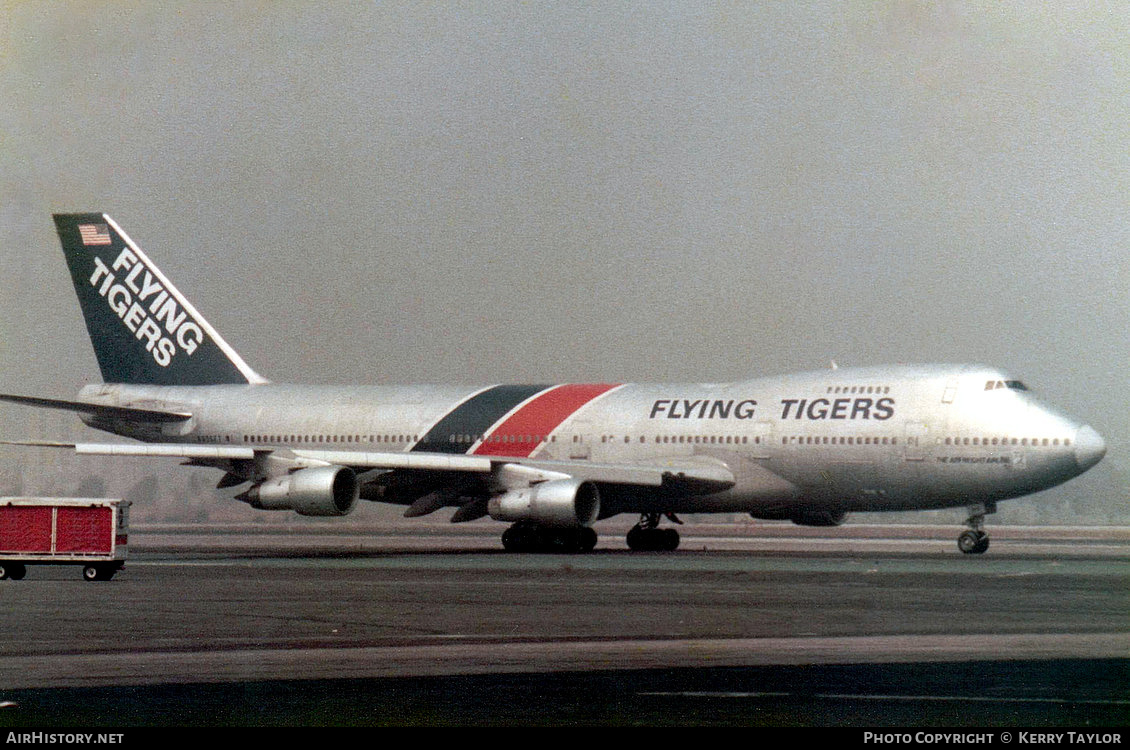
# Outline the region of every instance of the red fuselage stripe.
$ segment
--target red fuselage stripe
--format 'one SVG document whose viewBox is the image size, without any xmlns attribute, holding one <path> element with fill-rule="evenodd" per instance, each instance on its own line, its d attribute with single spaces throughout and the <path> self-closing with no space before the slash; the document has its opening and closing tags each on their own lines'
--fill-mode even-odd
<svg viewBox="0 0 1130 750">
<path fill-rule="evenodd" d="M 555 387 L 535 397 L 512 414 L 493 430 L 473 452 L 477 455 L 491 455 L 529 457 L 545 439 L 563 422 L 592 400 L 615 388 L 619 384 L 568 384 Z"/>
</svg>

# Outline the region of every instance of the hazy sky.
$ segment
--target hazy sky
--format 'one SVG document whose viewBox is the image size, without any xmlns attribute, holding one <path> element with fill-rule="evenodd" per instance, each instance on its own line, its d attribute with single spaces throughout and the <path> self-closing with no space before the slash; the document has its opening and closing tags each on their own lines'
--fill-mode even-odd
<svg viewBox="0 0 1130 750">
<path fill-rule="evenodd" d="M 50 218 L 52 210 L 110 212 L 257 371 L 274 380 L 300 382 L 723 381 L 827 366 L 921 361 L 982 362 L 1001 366 L 1107 436 L 1115 467 L 1130 436 L 1127 378 L 1130 271 L 1130 19 L 1120 3 L 447 3 L 7 2 L 0 14 L 0 279 L 0 389 L 67 397 L 98 374 Z"/>
</svg>

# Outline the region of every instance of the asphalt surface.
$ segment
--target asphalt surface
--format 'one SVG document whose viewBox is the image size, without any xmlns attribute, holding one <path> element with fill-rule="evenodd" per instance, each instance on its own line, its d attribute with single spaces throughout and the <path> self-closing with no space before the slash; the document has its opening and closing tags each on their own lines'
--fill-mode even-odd
<svg viewBox="0 0 1130 750">
<path fill-rule="evenodd" d="M 789 532 L 776 530 L 752 539 L 722 527 L 686 527 L 683 548 L 674 553 L 631 553 L 611 534 L 589 555 L 513 555 L 500 552 L 495 529 L 450 532 L 394 528 L 359 531 L 210 528 L 199 534 L 169 527 L 134 530 L 130 562 L 112 582 L 86 583 L 74 567 L 31 568 L 25 581 L 0 581 L 5 627 L 0 640 L 0 725 L 679 725 L 750 724 L 1018 726 L 1022 725 L 1124 725 L 1130 717 L 1130 544 L 1124 529 L 998 531 L 986 556 L 961 556 L 950 536 L 919 528 L 862 527 Z"/>
</svg>

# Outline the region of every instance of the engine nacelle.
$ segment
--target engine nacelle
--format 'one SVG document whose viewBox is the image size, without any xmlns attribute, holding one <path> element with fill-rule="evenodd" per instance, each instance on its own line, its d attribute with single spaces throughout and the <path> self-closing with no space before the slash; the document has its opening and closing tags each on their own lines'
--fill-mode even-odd
<svg viewBox="0 0 1130 750">
<path fill-rule="evenodd" d="M 255 508 L 266 510 L 293 510 L 304 516 L 344 516 L 351 512 L 358 498 L 359 488 L 355 473 L 347 467 L 326 466 L 300 470 L 288 475 L 267 480 L 257 485 L 238 497 Z"/>
<path fill-rule="evenodd" d="M 560 479 L 533 485 L 526 488 L 511 490 L 490 499 L 488 505 L 488 514 L 495 520 L 511 522 L 529 521 L 545 526 L 563 528 L 588 527 L 597 519 L 600 506 L 599 492 L 593 483 L 576 479 Z"/>
</svg>

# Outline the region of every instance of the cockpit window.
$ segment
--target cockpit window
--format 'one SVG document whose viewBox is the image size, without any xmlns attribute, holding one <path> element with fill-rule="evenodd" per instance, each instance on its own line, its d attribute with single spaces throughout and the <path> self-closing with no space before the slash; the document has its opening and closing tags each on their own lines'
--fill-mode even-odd
<svg viewBox="0 0 1130 750">
<path fill-rule="evenodd" d="M 1012 391 L 1028 391 L 1028 386 L 1019 381 L 989 381 L 985 383 L 985 391 L 995 391 L 998 389 L 1008 389 Z"/>
</svg>

